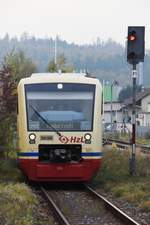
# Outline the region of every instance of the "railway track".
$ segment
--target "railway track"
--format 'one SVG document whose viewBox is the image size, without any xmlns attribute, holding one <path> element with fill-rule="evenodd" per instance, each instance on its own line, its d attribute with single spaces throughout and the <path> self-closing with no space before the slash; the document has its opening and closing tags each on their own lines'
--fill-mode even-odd
<svg viewBox="0 0 150 225">
<path fill-rule="evenodd" d="M 132 225 L 139 225 L 139 224 L 111 203 L 105 198 L 90 187 L 86 185 L 79 189 L 74 190 L 66 189 L 48 190 L 43 187 L 40 187 L 42 194 L 53 211 L 55 215 L 56 220 L 62 225 L 99 225 L 103 224 L 112 225 L 121 225 L 125 224 Z"/>
<path fill-rule="evenodd" d="M 47 201 L 48 204 L 51 208 L 54 213 L 56 218 L 60 224 L 65 225 L 70 225 L 70 224 L 60 209 L 52 198 L 51 196 L 45 188 L 41 187 L 40 187 L 42 194 Z"/>
<path fill-rule="evenodd" d="M 109 138 L 106 139 L 105 137 L 103 140 L 104 145 L 112 145 L 114 142 L 118 148 L 125 149 L 132 145 L 132 143 L 125 141 L 115 139 Z M 149 156 L 150 152 L 150 146 L 140 145 L 141 144 L 136 144 L 136 148 L 137 146 L 143 154 L 148 154 Z"/>
<path fill-rule="evenodd" d="M 109 201 L 104 197 L 91 188 L 92 187 L 86 186 L 86 188 L 89 192 L 91 194 L 95 197 L 97 198 L 104 203 L 105 207 L 109 209 L 112 213 L 113 214 L 123 222 L 123 224 L 134 225 L 139 225 L 139 223 L 138 223 L 122 211 Z"/>
</svg>

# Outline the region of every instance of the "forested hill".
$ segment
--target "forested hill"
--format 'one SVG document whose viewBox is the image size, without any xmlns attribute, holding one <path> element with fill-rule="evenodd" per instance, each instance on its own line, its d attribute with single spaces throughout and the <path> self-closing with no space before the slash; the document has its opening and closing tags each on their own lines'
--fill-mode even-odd
<svg viewBox="0 0 150 225">
<path fill-rule="evenodd" d="M 74 65 L 74 68 L 78 70 L 87 70 L 92 73 L 101 80 L 111 80 L 116 79 L 122 84 L 131 84 L 131 72 L 127 63 L 126 60 L 124 47 L 114 41 L 110 40 L 103 42 L 98 38 L 96 42 L 92 44 L 88 45 L 77 45 L 73 43 L 68 43 L 65 41 L 58 38 L 57 44 L 58 46 L 58 55 L 64 54 L 68 64 Z M 54 51 L 55 41 L 51 38 L 39 38 L 31 37 L 24 33 L 20 39 L 15 38 L 11 38 L 7 35 L 0 39 L 0 61 L 2 61 L 3 57 L 7 54 L 13 51 L 23 50 L 28 58 L 29 56 L 37 66 L 39 72 L 46 72 L 48 64 L 54 57 Z M 145 56 L 144 71 L 144 85 L 150 85 L 150 78 L 149 74 L 150 68 L 150 54 Z"/>
</svg>

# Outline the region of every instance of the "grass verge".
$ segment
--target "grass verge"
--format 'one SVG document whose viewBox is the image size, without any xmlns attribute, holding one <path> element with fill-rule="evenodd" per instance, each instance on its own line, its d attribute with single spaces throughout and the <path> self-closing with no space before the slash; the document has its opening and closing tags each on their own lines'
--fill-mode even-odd
<svg viewBox="0 0 150 225">
<path fill-rule="evenodd" d="M 130 155 L 129 151 L 121 151 L 116 149 L 110 150 L 105 149 L 104 152 L 103 162 L 102 167 L 100 171 L 95 179 L 95 184 L 99 186 L 100 185 L 107 191 L 111 192 L 114 196 L 123 198 L 134 204 L 140 208 L 145 211 L 150 211 L 150 157 L 137 156 L 136 165 L 136 171 L 137 173 L 135 177 L 132 177 L 129 172 L 129 163 Z"/>
<path fill-rule="evenodd" d="M 8 160 L 1 160 L 0 163 L 0 225 L 6 225 L 4 224 L 11 225 L 45 225 L 54 224 L 53 218 L 46 215 L 45 212 L 40 204 L 40 200 L 32 191 L 30 187 L 26 185 L 23 181 L 24 180 L 22 174 L 18 168 L 17 169 L 17 164 L 15 159 L 12 159 Z"/>
</svg>

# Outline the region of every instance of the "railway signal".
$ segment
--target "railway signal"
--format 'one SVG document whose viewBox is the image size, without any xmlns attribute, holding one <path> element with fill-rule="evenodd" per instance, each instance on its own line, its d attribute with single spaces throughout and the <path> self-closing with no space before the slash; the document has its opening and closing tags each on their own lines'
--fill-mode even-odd
<svg viewBox="0 0 150 225">
<path fill-rule="evenodd" d="M 133 68 L 132 70 L 133 88 L 133 93 L 132 100 L 133 98 L 132 105 L 132 156 L 130 160 L 130 172 L 132 176 L 135 176 L 136 174 L 136 154 L 135 156 L 136 150 L 136 83 L 137 73 L 136 66 L 139 62 L 143 62 L 144 61 L 145 47 L 145 27 L 143 26 L 130 26 L 128 27 L 127 46 L 127 59 L 128 63 L 132 64 Z"/>
<path fill-rule="evenodd" d="M 131 64 L 136 64 L 144 61 L 145 45 L 145 40 L 144 42 L 145 34 L 145 27 L 141 26 L 135 26 L 131 27 L 132 26 L 128 27 L 127 47 L 127 61 Z"/>
</svg>

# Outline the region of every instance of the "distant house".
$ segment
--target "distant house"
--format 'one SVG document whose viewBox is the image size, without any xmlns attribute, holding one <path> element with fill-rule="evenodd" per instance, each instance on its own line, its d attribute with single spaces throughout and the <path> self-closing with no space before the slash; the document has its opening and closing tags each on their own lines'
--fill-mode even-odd
<svg viewBox="0 0 150 225">
<path fill-rule="evenodd" d="M 122 103 L 120 102 L 105 102 L 104 105 L 104 114 L 103 118 L 105 123 L 111 123 L 111 118 L 113 123 L 115 121 L 117 122 L 121 122 L 123 121 L 122 112 Z"/>
<path fill-rule="evenodd" d="M 118 86 L 107 84 L 105 84 L 103 88 L 104 102 L 104 109 L 103 122 L 106 123 L 110 123 L 115 121 L 118 122 L 122 122 L 122 103 L 120 102 L 118 102 L 118 98 L 121 87 L 117 85 Z"/>
<path fill-rule="evenodd" d="M 147 88 L 145 89 L 139 93 L 136 94 L 136 115 L 137 113 L 136 119 L 139 125 L 142 126 L 150 126 L 150 88 Z M 125 115 L 130 117 L 132 114 L 132 98 L 128 98 L 130 99 L 125 100 L 124 104 L 122 108 L 123 111 Z"/>
</svg>

